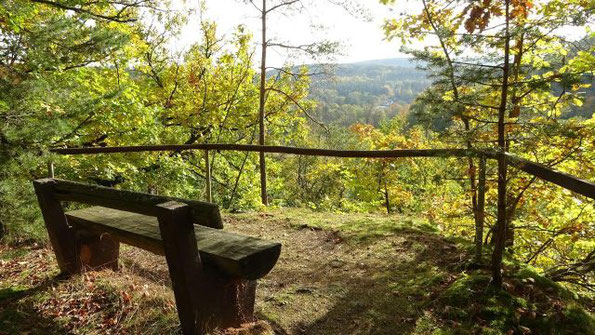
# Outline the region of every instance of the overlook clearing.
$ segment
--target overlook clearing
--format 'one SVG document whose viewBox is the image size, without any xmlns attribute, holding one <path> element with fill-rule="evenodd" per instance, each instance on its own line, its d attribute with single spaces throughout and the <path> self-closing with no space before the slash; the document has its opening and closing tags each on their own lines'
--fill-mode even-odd
<svg viewBox="0 0 595 335">
<path fill-rule="evenodd" d="M 480 334 L 593 334 L 595 327 L 595 107 L 595 9 L 590 1 L 473 0 L 370 1 L 358 0 L 202 0 L 197 3 L 173 0 L 12 0 L 0 5 L 0 333 L 81 334 L 125 333 L 244 334 Z"/>
</svg>

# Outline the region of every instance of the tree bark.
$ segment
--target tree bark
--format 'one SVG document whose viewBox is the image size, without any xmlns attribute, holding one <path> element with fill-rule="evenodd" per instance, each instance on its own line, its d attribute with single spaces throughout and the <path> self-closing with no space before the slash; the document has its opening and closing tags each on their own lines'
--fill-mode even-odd
<svg viewBox="0 0 595 335">
<path fill-rule="evenodd" d="M 482 262 L 483 233 L 485 213 L 485 202 L 486 180 L 486 159 L 485 155 L 480 156 L 479 169 L 479 175 L 477 207 L 476 222 L 475 220 L 476 228 L 475 235 L 476 251 L 475 260 L 477 264 L 481 264 Z"/>
<path fill-rule="evenodd" d="M 506 215 L 506 199 L 507 177 L 506 143 L 505 114 L 507 107 L 509 66 L 510 41 L 509 26 L 510 17 L 509 10 L 509 0 L 505 0 L 505 5 L 506 9 L 505 14 L 505 34 L 504 57 L 503 75 L 502 82 L 501 99 L 498 114 L 498 144 L 499 148 L 498 159 L 498 200 L 497 219 L 495 231 L 495 244 L 492 256 L 492 284 L 499 289 L 502 285 L 502 272 L 501 268 L 506 236 L 506 224 L 507 220 Z"/>
<path fill-rule="evenodd" d="M 266 55 L 267 51 L 266 28 L 266 17 L 267 13 L 266 0 L 262 0 L 262 5 L 261 13 L 262 33 L 261 56 L 260 90 L 259 105 L 259 145 L 265 145 L 265 122 L 264 124 L 265 117 L 266 71 Z M 266 161 L 264 152 L 260 152 L 259 157 L 261 188 L 261 198 L 262 204 L 266 206 L 268 205 L 266 172 Z"/>
<path fill-rule="evenodd" d="M 384 186 L 384 192 L 385 204 L 387 212 L 387 214 L 391 214 L 390 203 L 389 195 L 386 183 L 385 181 Z"/>
<path fill-rule="evenodd" d="M 516 52 L 513 58 L 513 64 L 512 75 L 514 83 L 513 86 L 511 100 L 511 108 L 509 112 L 509 118 L 516 118 L 520 116 L 520 106 L 518 105 L 521 99 L 518 94 L 516 83 L 518 82 L 521 68 L 521 63 L 524 52 L 524 37 L 522 34 L 516 42 L 515 49 L 516 47 Z M 512 247 L 514 244 L 514 227 L 512 223 L 512 219 L 514 215 L 514 208 L 520 199 L 520 197 L 512 207 L 511 205 L 510 211 L 507 215 L 507 220 L 506 241 L 505 243 L 506 247 Z M 510 142 L 507 138 L 506 143 L 506 147 L 510 147 Z"/>
</svg>

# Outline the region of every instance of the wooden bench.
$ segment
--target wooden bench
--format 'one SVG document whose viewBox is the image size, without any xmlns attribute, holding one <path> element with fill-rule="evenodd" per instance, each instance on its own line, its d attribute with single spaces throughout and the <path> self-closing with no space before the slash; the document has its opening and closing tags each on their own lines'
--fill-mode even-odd
<svg viewBox="0 0 595 335">
<path fill-rule="evenodd" d="M 236 327 L 253 319 L 256 280 L 267 274 L 274 266 L 280 254 L 281 244 L 223 231 L 223 226 L 218 206 L 211 203 L 140 193 L 49 178 L 34 181 L 34 185 L 47 230 L 61 271 L 66 274 L 76 274 L 87 268 L 95 269 L 109 267 L 117 269 L 120 242 L 144 249 L 166 257 L 183 334 L 203 334 L 215 328 Z M 64 212 L 61 202 L 74 202 L 93 205 L 87 208 Z"/>
</svg>

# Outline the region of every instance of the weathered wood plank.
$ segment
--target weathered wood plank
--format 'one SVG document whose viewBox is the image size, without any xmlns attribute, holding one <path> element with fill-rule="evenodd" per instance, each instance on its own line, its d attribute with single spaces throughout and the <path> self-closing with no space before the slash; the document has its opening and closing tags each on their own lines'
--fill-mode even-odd
<svg viewBox="0 0 595 335">
<path fill-rule="evenodd" d="M 514 155 L 507 153 L 506 156 L 508 164 L 512 166 L 537 177 L 544 180 L 551 182 L 569 190 L 588 197 L 595 200 L 595 183 L 590 181 L 579 178 L 563 172 L 557 171 L 541 164 L 529 161 Z"/>
<path fill-rule="evenodd" d="M 255 152 L 276 153 L 293 154 L 310 156 L 344 157 L 359 158 L 385 158 L 408 157 L 457 157 L 476 156 L 477 152 L 473 150 L 461 149 L 409 149 L 387 150 L 357 151 L 359 150 L 340 150 L 278 146 L 235 144 L 190 144 L 188 145 L 158 145 L 136 146 L 104 147 L 80 148 L 63 148 L 51 149 L 52 152 L 63 154 L 88 154 L 138 152 L 167 151 L 200 150 L 223 150 L 247 152 Z"/>
<path fill-rule="evenodd" d="M 202 273 L 202 266 L 193 232 L 193 225 L 190 215 L 190 206 L 174 201 L 157 205 L 159 229 L 163 240 L 163 247 L 169 271 L 183 334 L 191 335 L 198 334 L 205 334 L 207 329 L 206 318 L 200 318 L 199 315 L 206 312 L 198 310 L 199 292 L 196 282 Z"/>
<path fill-rule="evenodd" d="M 181 199 L 173 197 L 155 195 L 111 188 L 57 179 L 53 179 L 55 183 L 54 186 L 54 196 L 57 200 L 64 201 L 70 201 L 86 203 L 90 205 L 96 205 L 109 207 L 137 213 L 156 216 L 157 212 L 156 205 L 170 201 L 175 201 L 184 203 L 190 206 L 192 219 L 197 224 L 213 228 L 221 229 L 223 226 L 218 206 L 215 204 L 193 200 Z"/>
<path fill-rule="evenodd" d="M 79 148 L 61 148 L 51 149 L 52 152 L 68 155 L 113 153 L 148 152 L 196 150 L 222 150 L 246 152 L 259 152 L 331 157 L 360 158 L 388 158 L 411 157 L 469 157 L 486 156 L 492 159 L 496 159 L 499 153 L 494 151 L 484 151 L 460 149 L 410 149 L 388 150 L 359 151 L 355 150 L 340 150 L 275 146 L 248 145 L 236 144 L 193 144 L 191 145 L 159 145 L 137 146 L 105 147 Z M 506 152 L 508 164 L 544 180 L 549 181 L 572 191 L 586 196 L 595 199 L 595 183 L 561 172 L 552 169 L 540 164 L 526 160 Z"/>
<path fill-rule="evenodd" d="M 194 225 L 197 246 L 204 266 L 213 267 L 230 276 L 247 279 L 258 279 L 267 274 L 274 266 L 279 256 L 281 248 L 280 244 L 253 237 L 245 236 L 207 227 Z M 120 241 L 152 252 L 157 254 L 164 255 L 163 244 L 156 217 L 103 207 L 97 206 L 65 213 L 70 225 L 98 232 L 107 232 Z"/>
<path fill-rule="evenodd" d="M 53 196 L 56 182 L 52 179 L 42 179 L 33 182 L 35 190 L 48 234 L 60 269 L 64 274 L 74 274 L 79 272 L 81 268 L 81 263 L 78 256 L 75 237 L 73 231 L 69 228 L 61 203 Z"/>
</svg>

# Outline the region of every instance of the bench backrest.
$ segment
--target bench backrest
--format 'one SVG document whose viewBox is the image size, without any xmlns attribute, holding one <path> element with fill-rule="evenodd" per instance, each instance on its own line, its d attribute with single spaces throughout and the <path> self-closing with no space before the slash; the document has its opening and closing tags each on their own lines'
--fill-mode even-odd
<svg viewBox="0 0 595 335">
<path fill-rule="evenodd" d="M 218 229 L 224 228 L 218 206 L 212 203 L 150 194 L 110 188 L 96 185 L 92 185 L 57 179 L 47 178 L 45 179 L 34 180 L 34 184 L 40 184 L 51 185 L 52 193 L 55 200 L 75 202 L 106 207 L 152 216 L 157 216 L 157 205 L 172 201 L 174 201 L 186 204 L 190 207 L 191 217 L 194 223 L 200 225 Z"/>
</svg>

